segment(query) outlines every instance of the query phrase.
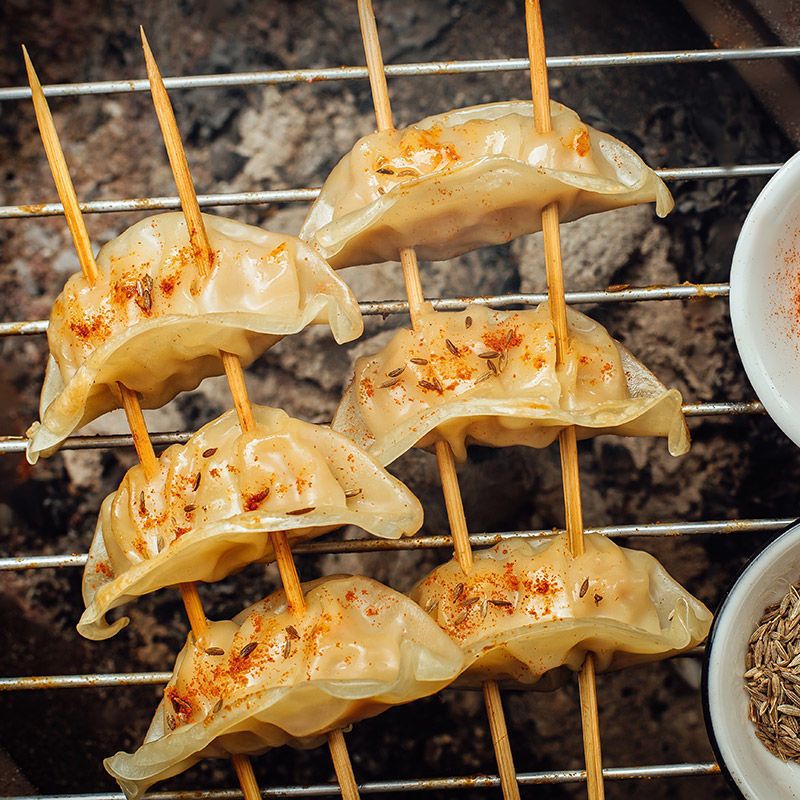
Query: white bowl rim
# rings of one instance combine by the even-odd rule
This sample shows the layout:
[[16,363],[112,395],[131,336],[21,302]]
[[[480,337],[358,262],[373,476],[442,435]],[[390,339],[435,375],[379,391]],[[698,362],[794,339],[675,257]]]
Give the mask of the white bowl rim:
[[786,189],[785,184],[794,184],[800,188],[800,150],[786,161],[770,179],[761,191],[750,208],[737,240],[731,265],[729,303],[731,320],[736,346],[749,381],[769,415],[787,437],[800,447],[800,416],[797,409],[791,410],[781,403],[779,394],[758,352],[747,316],[751,295],[748,290],[748,264],[753,253],[758,252],[758,226],[762,225],[762,217],[767,211],[766,207],[777,192]]
[[800,518],[797,518],[771,538],[765,545],[740,571],[717,609],[708,635],[702,679],[702,705],[708,737],[718,765],[722,773],[736,796],[742,800],[752,800],[744,795],[736,778],[740,771],[726,760],[714,728],[714,718],[710,702],[711,663],[717,634],[721,623],[749,574],[760,569],[763,562],[772,552],[774,548],[788,547],[796,537],[800,539]]

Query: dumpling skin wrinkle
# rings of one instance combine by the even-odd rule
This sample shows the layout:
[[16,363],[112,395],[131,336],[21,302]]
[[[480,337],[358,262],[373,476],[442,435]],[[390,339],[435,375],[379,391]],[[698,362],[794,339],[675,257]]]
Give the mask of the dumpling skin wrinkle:
[[226,218],[203,215],[213,253],[212,275],[201,277],[192,254],[183,214],[169,213],[144,219],[104,246],[97,255],[98,279],[92,287],[81,273],[71,276],[54,304],[47,333],[50,351],[40,403],[40,420],[28,429],[27,459],[33,464],[40,455],[50,455],[75,431],[105,413],[121,406],[117,381],[139,393],[144,408],[158,408],[183,391],[194,389],[204,378],[223,373],[219,350],[235,353],[246,367],[284,336],[297,333],[309,324],[328,324],[339,343],[360,337],[364,325],[355,297],[314,249],[295,237],[273,233]]
[[434,694],[452,682],[463,669],[463,652],[416,603],[401,594],[367,577],[342,575],[326,577],[304,585],[308,611],[299,619],[289,611],[282,590],[243,611],[232,620],[212,622],[202,642],[194,642],[192,635],[178,657],[172,676],[141,747],[134,754],[119,752],[104,762],[109,773],[115,777],[129,800],[137,800],[153,783],[183,772],[204,757],[221,757],[238,753],[255,755],[286,744],[302,749],[323,744],[327,733],[380,713],[387,708]]
[[[498,447],[521,445],[540,448],[550,445],[566,425],[576,425],[579,439],[604,434],[665,437],[672,455],[687,453],[690,442],[679,391],[666,388],[653,374],[599,324],[573,309],[567,309],[572,347],[562,367],[556,367],[555,338],[547,303],[535,309],[507,312],[472,305],[462,312],[435,312],[430,305],[425,308],[415,330],[399,330],[379,353],[357,359],[353,381],[344,393],[331,427],[346,434],[386,466],[412,447],[430,447],[440,440],[448,441],[458,460],[464,460],[469,443]],[[388,374],[403,370],[389,381]]]
[[703,604],[680,586],[651,554],[621,547],[603,536],[586,535],[584,555],[572,557],[565,534],[541,540],[512,540],[475,553],[473,571],[466,577],[454,560],[435,569],[414,588],[411,595],[463,649],[466,667],[458,683],[473,686],[487,680],[509,680],[543,689],[553,688],[569,672],[579,670],[588,651],[594,654],[598,671],[614,670],[638,663],[662,659],[694,647],[705,639],[713,616]]
[[160,455],[158,476],[148,482],[140,465],[129,470],[117,491],[104,500],[83,577],[83,593],[86,609],[77,627],[82,636],[97,640],[111,637],[129,622],[125,616],[109,624],[104,616],[111,610],[161,588],[192,581],[216,582],[250,563],[275,559],[268,531],[285,531],[292,543],[312,539],[343,525],[354,525],[384,539],[414,535],[422,525],[423,511],[419,501],[405,486],[347,438],[329,428],[299,421],[276,409],[254,406],[255,430],[242,434],[233,409],[200,429],[185,445],[174,445]]
[[470,107],[429,117],[408,128],[374,133],[361,139],[330,173],[301,230],[301,237],[313,243],[334,268],[396,260],[403,247],[415,247],[421,260],[444,260],[484,246],[504,243],[521,235],[541,230],[541,209],[557,200],[562,221],[570,221],[586,215],[640,203],[655,202],[657,215],[664,217],[675,204],[665,184],[632,149],[613,137],[584,124],[573,110],[551,101],[553,132],[542,135],[535,131],[531,101],[506,101]]

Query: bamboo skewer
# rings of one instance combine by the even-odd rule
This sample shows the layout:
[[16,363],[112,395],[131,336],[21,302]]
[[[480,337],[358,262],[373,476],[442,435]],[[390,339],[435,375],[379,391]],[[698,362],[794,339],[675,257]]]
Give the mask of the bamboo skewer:
[[[466,576],[472,571],[473,557],[452,448],[447,441],[438,441],[435,448],[438,469],[442,486],[456,559]],[[394,129],[393,119],[377,27],[371,0],[358,0],[358,11],[378,131]],[[500,693],[496,682],[490,680],[484,684],[484,696],[502,789],[505,800],[519,800],[520,796]],[[403,248],[399,252],[412,325],[416,328],[424,301],[417,257],[414,248]]]
[[[24,45],[23,54],[38,125],[58,193],[84,276],[91,286],[97,281],[98,271],[90,240],[51,114],[37,75]],[[123,384],[118,382],[121,401],[132,435],[137,455],[147,479],[152,480],[158,472],[158,462],[147,430],[138,395]],[[201,641],[207,630],[207,622],[195,583],[180,584],[181,594],[195,639]],[[249,760],[243,756],[236,755],[231,758],[236,773],[239,779],[245,800],[259,800],[260,794]]]
[[[212,273],[214,259],[213,253],[200,209],[175,115],[160,72],[142,27],[140,31],[152,97],[189,233],[191,248],[201,275],[206,278]],[[269,534],[290,611],[298,617],[304,614],[307,607],[287,534],[281,531]],[[245,432],[253,429],[255,425],[251,404],[247,393],[241,361],[237,355],[221,351],[221,356],[241,428]],[[328,734],[329,750],[344,800],[358,800],[359,794],[345,740],[341,730]]]
[[[569,332],[567,322],[560,240],[559,211],[557,203],[551,203],[542,210],[542,222],[551,320],[554,326],[557,363],[562,365],[570,349]],[[579,674],[579,685],[588,795],[591,800],[602,800],[604,796],[601,745],[596,690],[594,656],[589,652]],[[547,133],[552,130],[544,35],[541,14],[540,0],[526,0],[526,28],[530,65],[530,73],[535,125],[538,133]],[[572,556],[578,556],[584,552],[584,532],[581,503],[579,469],[575,427],[571,426],[562,431],[559,438],[567,533]]]

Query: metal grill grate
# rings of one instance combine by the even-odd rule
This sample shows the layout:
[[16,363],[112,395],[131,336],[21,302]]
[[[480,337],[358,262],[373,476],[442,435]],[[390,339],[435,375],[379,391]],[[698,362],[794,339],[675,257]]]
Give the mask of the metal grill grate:
[[[628,53],[547,57],[550,70],[590,67],[614,67],[789,58],[800,58],[800,47],[769,47],[761,48]],[[366,67],[350,66],[333,68],[250,72],[165,78],[168,89],[199,88],[367,79]],[[585,532],[617,537],[641,537],[716,535],[777,531],[789,524],[791,519],[761,519],[658,523],[587,528]],[[722,300],[730,295],[728,283],[567,292],[566,301],[572,304],[675,300],[703,297]],[[128,686],[166,683],[170,673],[160,672],[120,673],[14,677],[0,678],[0,691],[58,689],[92,686]],[[323,554],[453,547],[450,535],[417,537],[409,540],[356,539],[347,541],[331,539],[296,545],[295,553]],[[528,59],[489,59],[386,65],[387,76],[416,76],[529,70]],[[496,775],[364,782],[358,786],[362,793],[431,791],[499,787]],[[699,180],[769,176],[782,165],[770,163],[727,166],[681,166],[655,170],[666,181]],[[297,188],[284,190],[199,195],[197,200],[205,207],[312,201],[318,195],[318,188]],[[603,768],[605,780],[669,778],[718,774],[720,768],[712,762]],[[93,95],[149,91],[146,79],[63,84],[44,87],[47,97]],[[78,568],[86,564],[86,554],[22,555],[0,558],[0,572],[53,568]],[[90,201],[80,205],[85,214],[180,208],[177,196]],[[539,304],[547,298],[544,293],[430,299],[437,310],[458,310],[473,302],[497,308]],[[687,416],[763,415],[764,409],[757,400],[741,400],[683,404]],[[520,785],[556,784],[585,781],[583,769],[517,773]],[[320,796],[339,795],[339,787],[333,783],[301,786],[280,786],[261,790],[264,797]],[[133,446],[130,435],[74,436],[66,440],[65,448],[88,449]],[[64,213],[59,203],[0,206],[0,219],[52,216]],[[188,800],[194,798],[225,800],[242,796],[239,790],[148,792],[153,800]],[[471,534],[472,546],[491,546],[504,539],[550,536],[557,532],[551,529]],[[47,320],[0,322],[0,337],[40,335],[46,332]],[[402,299],[360,303],[362,314],[384,316],[408,312],[408,303]],[[121,800],[121,793],[100,792],[76,794],[24,796],[0,800]],[[24,452],[24,437],[0,436],[0,455]],[[152,433],[153,444],[159,446],[186,441],[192,432]],[[30,98],[28,87],[0,88],[0,103]]]

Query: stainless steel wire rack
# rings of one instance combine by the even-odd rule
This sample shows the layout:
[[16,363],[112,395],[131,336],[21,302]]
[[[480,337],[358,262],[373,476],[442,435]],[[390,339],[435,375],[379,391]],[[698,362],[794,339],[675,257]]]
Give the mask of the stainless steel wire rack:
[[[800,47],[766,47],[758,48],[689,50],[547,57],[549,70],[800,58]],[[367,69],[361,65],[330,68],[249,72],[165,78],[165,85],[172,89],[367,80]],[[792,521],[781,517],[756,519],[666,522],[587,528],[587,532],[616,537],[646,537],[716,535],[778,531]],[[122,687],[167,683],[170,672],[132,672],[120,673],[0,677],[0,691],[59,690],[80,687]],[[572,304],[681,300],[702,297],[722,302],[730,295],[727,282],[568,292],[565,299]],[[397,541],[370,539],[340,540],[330,538],[293,547],[295,553],[329,554],[453,547],[449,534]],[[387,76],[416,76],[529,70],[529,60],[516,58],[415,63],[386,65]],[[497,775],[376,781],[359,784],[362,793],[434,791],[499,787]],[[683,165],[656,170],[665,181],[703,180],[770,176],[782,165],[775,163],[731,165]],[[719,774],[719,767],[713,761],[603,768],[605,780],[673,778]],[[198,200],[205,207],[313,201],[319,190],[310,188],[199,195]],[[147,80],[117,80],[45,86],[47,97],[95,95],[149,91]],[[0,572],[58,568],[81,568],[86,562],[86,554],[39,555],[21,554],[0,558]],[[547,299],[544,293],[517,293],[476,297],[430,298],[437,310],[457,310],[475,302],[497,308],[537,304]],[[80,205],[85,214],[180,208],[177,196],[91,201]],[[684,412],[691,417],[764,414],[763,406],[756,400],[742,398],[732,401],[684,403]],[[572,783],[586,780],[583,769],[517,773],[520,785]],[[74,449],[132,447],[131,435],[71,436],[63,447]],[[238,789],[206,791],[165,791],[147,794],[157,800],[231,800],[242,796]],[[59,203],[36,203],[0,207],[0,219],[54,216],[64,213]],[[272,787],[261,790],[264,797],[328,796],[340,794],[336,784]],[[552,536],[560,531],[550,529],[471,534],[473,546],[490,546],[504,539]],[[0,322],[0,337],[36,336],[46,333],[47,320],[21,320]],[[0,797],[0,800],[119,800],[124,796],[116,792],[89,792],[77,794]],[[362,314],[384,316],[408,312],[408,303],[402,299],[360,303]],[[187,441],[191,431],[152,433],[151,438],[155,446]],[[0,436],[0,455],[24,452],[25,439],[17,436]],[[28,87],[0,88],[0,103],[30,98]]]

